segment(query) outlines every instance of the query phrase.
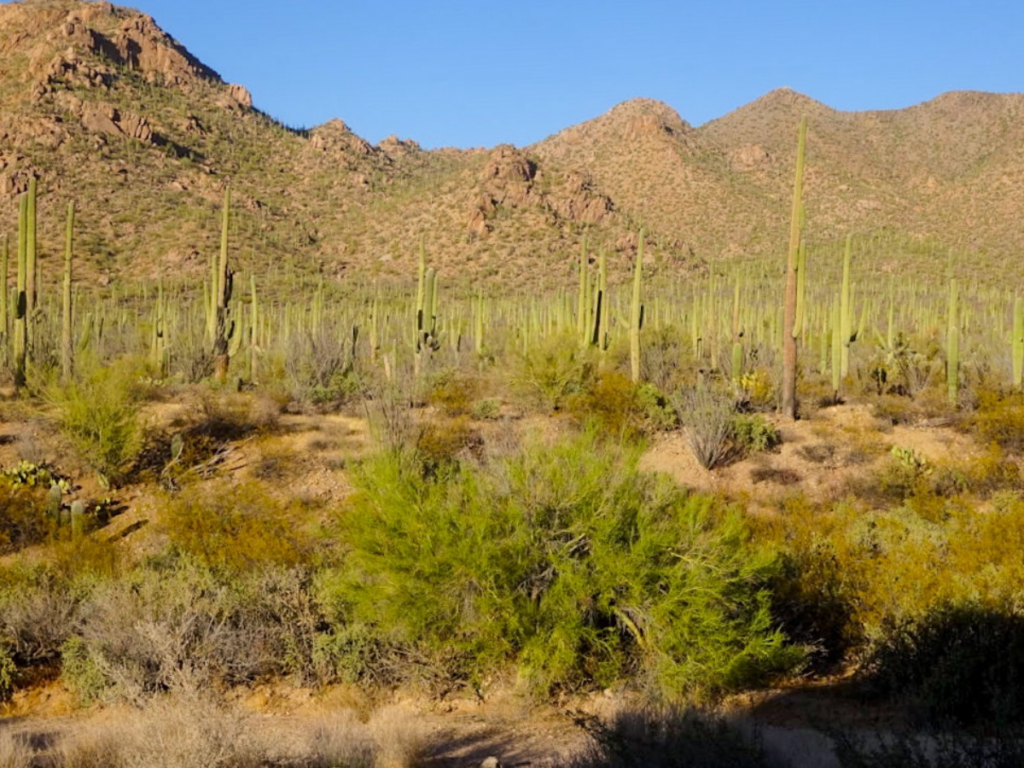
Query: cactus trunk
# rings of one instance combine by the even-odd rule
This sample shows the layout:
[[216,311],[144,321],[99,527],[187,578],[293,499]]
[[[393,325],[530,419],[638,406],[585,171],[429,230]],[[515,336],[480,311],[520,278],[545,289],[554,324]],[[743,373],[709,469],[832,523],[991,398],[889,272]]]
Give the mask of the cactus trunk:
[[630,333],[630,356],[632,381],[637,384],[641,378],[641,358],[640,335],[643,317],[642,298],[642,285],[643,251],[645,232],[641,230],[639,238],[634,274],[634,278],[631,302]]
[[801,237],[801,220],[805,146],[806,142],[807,120],[803,116],[799,126],[795,177],[794,182],[793,198],[783,311],[782,354],[783,369],[782,376],[782,414],[785,419],[795,420],[797,416],[796,382],[797,376],[797,349],[796,326],[798,287],[798,262]]
[[73,236],[75,217],[75,203],[69,202],[67,210],[64,271],[62,297],[62,329],[61,360],[62,378],[65,383],[71,380],[73,365],[73,352],[72,331],[73,327],[72,304],[72,282]]

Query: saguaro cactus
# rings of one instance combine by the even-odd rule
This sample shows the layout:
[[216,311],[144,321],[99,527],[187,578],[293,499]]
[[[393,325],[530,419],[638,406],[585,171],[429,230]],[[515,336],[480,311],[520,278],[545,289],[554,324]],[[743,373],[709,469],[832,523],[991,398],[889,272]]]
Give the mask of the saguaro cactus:
[[233,274],[228,265],[228,256],[230,209],[230,189],[226,187],[223,202],[221,244],[213,296],[216,302],[214,350],[215,368],[215,380],[222,384],[226,382],[230,360],[230,339],[233,334],[234,328],[229,316],[229,309],[232,290]]
[[1012,355],[1012,384],[1013,388],[1019,388],[1024,377],[1024,301],[1017,295],[1014,303],[1011,345]]
[[803,117],[799,125],[796,167],[793,196],[783,312],[783,331],[782,414],[785,419],[795,420],[797,416],[796,381],[797,377],[797,348],[796,327],[798,284],[798,262],[801,237],[801,216],[807,120]]
[[24,387],[26,370],[27,330],[27,303],[26,299],[27,277],[27,245],[28,197],[24,194],[19,202],[19,215],[17,269],[17,285],[15,299],[15,313],[13,346],[14,364],[14,383],[16,388]]
[[26,307],[25,311],[26,323],[26,356],[31,360],[34,341],[34,331],[35,311],[37,300],[37,233],[36,220],[37,198],[37,183],[35,178],[30,178],[26,202],[26,222],[25,226],[26,244],[26,280],[25,293]]
[[67,383],[72,376],[73,362],[73,347],[72,330],[73,326],[72,285],[73,234],[75,219],[75,207],[74,202],[70,202],[67,209],[64,271],[62,297],[62,318],[61,361],[62,379]]
[[843,379],[849,374],[849,360],[850,344],[853,338],[853,305],[851,291],[851,268],[852,246],[852,235],[848,235],[844,249],[840,311],[841,358],[840,375]]
[[959,384],[959,303],[958,286],[955,278],[951,278],[949,283],[947,327],[947,383],[948,397],[951,404],[956,404],[958,398]]
[[645,234],[642,229],[639,234],[639,239],[635,267],[631,304],[630,327],[630,349],[631,375],[633,383],[638,383],[641,377],[640,342],[640,333],[643,321],[642,290],[643,248]]
[[0,250],[0,290],[0,321],[0,331],[1,335],[0,342],[5,345],[8,343],[10,330],[8,298],[9,248],[9,235],[4,233],[2,246]]

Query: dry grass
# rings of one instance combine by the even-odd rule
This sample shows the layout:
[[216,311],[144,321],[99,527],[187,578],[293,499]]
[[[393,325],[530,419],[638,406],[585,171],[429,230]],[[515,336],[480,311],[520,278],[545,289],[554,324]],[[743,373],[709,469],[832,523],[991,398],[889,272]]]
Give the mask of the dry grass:
[[31,749],[20,735],[13,733],[8,729],[0,730],[0,768],[30,768],[33,753]]
[[[273,722],[259,715],[247,715],[199,695],[154,699],[143,709],[110,711],[95,720],[77,724],[59,738],[47,757],[56,768],[268,768],[272,766],[300,766],[304,768],[412,768],[423,763],[429,743],[424,729],[410,712],[398,707],[386,707],[372,714],[368,721],[362,722],[352,710],[343,710],[308,720]],[[34,755],[23,737],[0,733],[0,768],[28,768]]]

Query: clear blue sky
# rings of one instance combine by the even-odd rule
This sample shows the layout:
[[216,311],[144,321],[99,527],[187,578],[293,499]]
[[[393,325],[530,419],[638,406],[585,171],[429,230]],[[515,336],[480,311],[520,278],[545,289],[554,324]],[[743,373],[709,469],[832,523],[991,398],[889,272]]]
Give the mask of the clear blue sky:
[[393,133],[430,147],[529,144],[570,125],[595,117],[623,100],[648,96],[668,103],[695,126],[722,115],[776,87],[788,86],[842,110],[899,108],[923,101],[949,90],[1024,91],[1024,0],[619,0],[521,0],[507,3],[459,0],[322,0],[136,0],[140,8],[228,81],[248,86],[258,107],[289,125],[311,127],[339,116],[373,143]]

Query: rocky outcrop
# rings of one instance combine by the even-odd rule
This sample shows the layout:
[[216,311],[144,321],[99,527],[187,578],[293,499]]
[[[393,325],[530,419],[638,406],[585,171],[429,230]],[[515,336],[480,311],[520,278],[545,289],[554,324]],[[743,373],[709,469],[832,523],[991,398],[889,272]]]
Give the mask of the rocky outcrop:
[[313,129],[310,133],[308,148],[315,153],[333,154],[350,153],[363,156],[372,154],[374,150],[372,145],[351,131],[345,122],[339,119],[334,119]]
[[479,177],[474,203],[470,212],[467,229],[470,233],[483,234],[490,230],[489,220],[500,207],[516,208],[524,206],[531,201],[532,183],[536,173],[536,165],[521,151],[510,145],[501,145],[493,150]]
[[587,224],[599,224],[605,222],[615,209],[610,198],[597,192],[589,173],[581,172],[571,172],[567,176],[561,189],[549,197],[549,204],[556,214],[567,220]]
[[[72,112],[78,116],[83,127],[90,132],[120,138],[136,139],[149,144],[156,143],[156,136],[151,126],[145,117],[122,111],[105,102],[82,102],[75,99],[68,101],[72,107]],[[78,101],[77,109],[73,103]]]

